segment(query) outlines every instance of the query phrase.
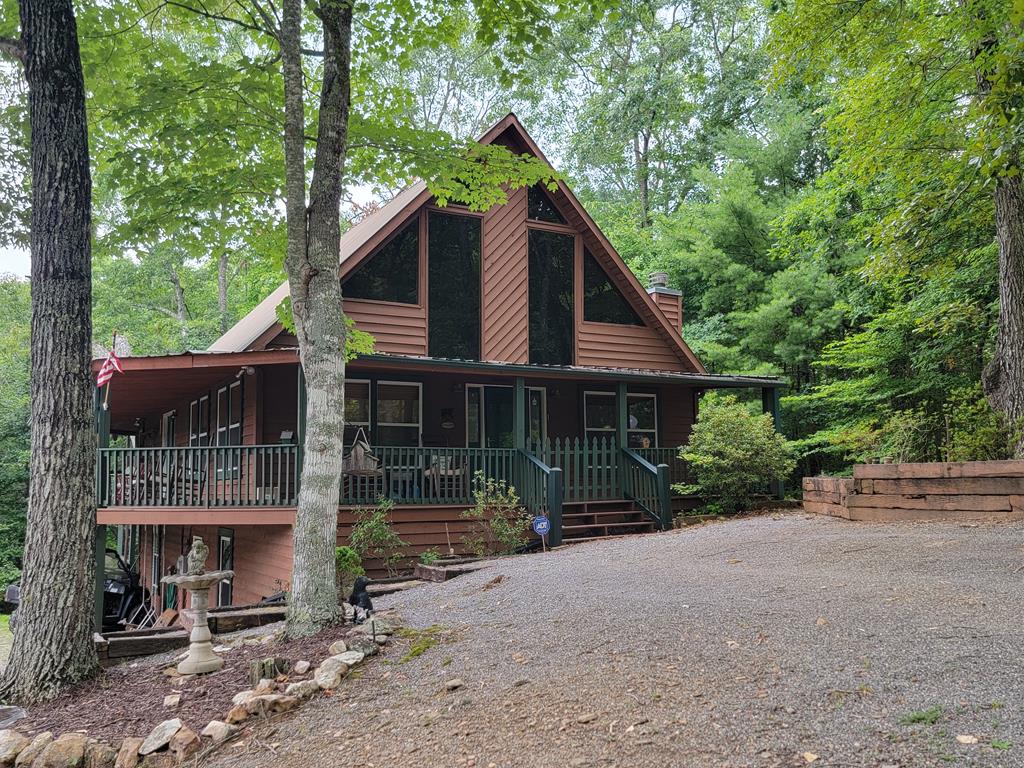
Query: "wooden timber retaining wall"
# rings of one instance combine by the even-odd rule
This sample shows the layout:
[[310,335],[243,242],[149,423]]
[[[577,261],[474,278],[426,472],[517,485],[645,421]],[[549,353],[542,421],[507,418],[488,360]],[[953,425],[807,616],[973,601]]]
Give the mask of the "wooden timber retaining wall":
[[853,478],[809,477],[803,479],[803,507],[809,512],[863,521],[973,520],[979,519],[1024,520],[1024,461],[990,461],[982,462],[940,463],[870,464],[854,466]]

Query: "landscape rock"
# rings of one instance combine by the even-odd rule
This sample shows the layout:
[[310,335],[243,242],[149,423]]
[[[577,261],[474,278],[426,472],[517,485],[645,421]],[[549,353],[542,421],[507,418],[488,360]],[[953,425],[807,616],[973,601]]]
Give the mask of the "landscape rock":
[[232,699],[232,704],[236,706],[244,706],[256,698],[258,694],[253,690],[243,690],[234,695]]
[[371,638],[362,635],[358,635],[351,638],[347,641],[348,650],[353,651],[357,651],[367,656],[372,656],[378,653],[379,647]]
[[161,753],[153,753],[146,755],[140,764],[140,768],[176,768],[177,764],[176,758],[171,754],[166,751]]
[[213,720],[202,730],[201,735],[212,739],[215,744],[223,741],[239,730],[237,726],[217,720]]
[[235,705],[230,709],[225,717],[225,722],[228,724],[235,725],[248,719],[250,713],[244,705]]
[[30,743],[28,738],[21,734],[13,730],[2,730],[0,733],[0,766],[6,768],[13,765],[19,753],[23,751]]
[[171,739],[168,745],[169,752],[174,755],[178,763],[183,762],[201,749],[201,742],[198,735],[187,726],[183,726]]
[[275,693],[258,697],[254,702],[257,708],[253,711],[262,711],[266,713],[276,713],[288,711],[296,706],[299,701],[298,697],[284,694]]
[[444,688],[448,691],[453,691],[458,689],[464,686],[464,681],[460,678],[454,678],[446,681]]
[[347,651],[335,657],[350,668],[359,664],[364,660],[365,656],[362,652],[356,651]]
[[349,649],[344,639],[339,639],[332,643],[331,644],[328,649],[329,655],[334,656],[344,653]]
[[53,734],[48,731],[36,735],[29,744],[18,755],[15,760],[14,765],[20,768],[23,766],[30,766],[46,747],[53,739]]
[[170,694],[164,697],[163,704],[164,708],[174,708],[178,707],[180,703],[181,695],[176,693],[174,694]]
[[144,739],[135,737],[130,737],[123,740],[114,763],[115,768],[136,768],[140,761],[138,750],[142,745]]
[[348,666],[337,657],[329,657],[320,664],[315,673],[314,679],[320,688],[325,689],[335,688],[340,684],[342,679],[348,671]]
[[264,678],[265,679],[261,679],[253,691],[254,695],[260,696],[272,693],[276,690],[276,685],[273,680]]
[[297,661],[293,667],[293,672],[297,675],[304,675],[310,670],[311,666],[310,662],[305,660]]
[[179,718],[175,718],[164,721],[156,726],[138,749],[139,754],[144,756],[156,751],[167,745],[178,730],[182,728],[182,722]]
[[83,768],[114,768],[117,756],[117,752],[109,745],[99,742],[91,742],[86,745],[84,755]]
[[33,768],[77,768],[82,765],[88,738],[84,733],[69,732],[64,734],[47,744],[32,764]]
[[372,636],[377,635],[388,635],[393,634],[394,628],[388,623],[377,617],[372,617],[352,630],[353,634],[359,634]]
[[289,696],[294,696],[302,699],[311,696],[319,691],[320,687],[315,680],[310,679],[296,682],[290,684],[286,687],[285,694]]

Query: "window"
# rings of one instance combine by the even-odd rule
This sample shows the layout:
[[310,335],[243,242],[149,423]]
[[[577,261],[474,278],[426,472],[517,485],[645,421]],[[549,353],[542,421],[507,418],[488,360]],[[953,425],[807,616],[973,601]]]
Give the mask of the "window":
[[345,446],[350,445],[355,439],[360,428],[362,428],[369,441],[370,413],[370,385],[368,381],[345,380],[345,404],[344,408],[345,430]]
[[162,447],[173,447],[175,444],[176,418],[176,411],[172,410],[163,414],[161,422],[161,443]]
[[418,220],[414,220],[356,269],[342,284],[343,292],[346,297],[412,304],[418,303],[418,241]]
[[477,360],[480,356],[480,287],[481,227],[479,218],[431,212],[429,216],[428,261],[428,348],[430,356],[446,358]]
[[573,363],[574,338],[574,260],[575,236],[531,229],[529,235],[529,360],[530,364],[569,365]]
[[189,446],[192,447],[209,445],[210,409],[210,399],[208,395],[191,402],[189,416]]
[[613,440],[616,432],[616,394],[611,392],[584,392],[584,407],[585,435],[588,442],[597,439]]
[[[242,400],[242,381],[238,380],[228,386],[218,389],[217,394],[216,438],[215,443],[218,447],[235,447],[241,445]],[[227,468],[233,475],[237,473],[239,467],[240,451],[230,451],[225,455],[218,455],[218,473],[222,475]]]
[[565,224],[566,222],[553,203],[545,190],[538,186],[533,186],[528,189],[528,218],[553,223]]
[[584,255],[583,310],[584,320],[625,325],[643,325],[642,321],[619,290],[612,282],[603,268],[589,251],[585,250]]
[[[234,539],[234,529],[219,528],[218,533],[218,570],[234,570],[234,555],[233,551]],[[218,583],[218,606],[226,606],[232,603],[232,582],[229,578]]]
[[514,448],[514,389],[509,385],[480,385],[472,384],[466,386],[467,420],[467,446],[471,448]]
[[657,446],[657,415],[656,396],[652,394],[627,394],[628,423],[627,428],[628,447],[633,448],[652,448]]
[[421,385],[416,383],[380,382],[377,386],[377,444],[388,446],[419,446],[421,430]]

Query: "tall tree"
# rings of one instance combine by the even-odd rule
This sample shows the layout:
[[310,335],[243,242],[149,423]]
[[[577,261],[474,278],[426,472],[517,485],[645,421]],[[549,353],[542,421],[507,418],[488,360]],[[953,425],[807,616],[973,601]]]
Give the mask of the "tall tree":
[[23,62],[28,89],[31,165],[31,220],[30,224],[32,321],[31,340],[31,442],[28,517],[22,586],[21,620],[0,690],[4,698],[31,703],[50,698],[95,670],[97,660],[92,640],[95,509],[93,482],[96,450],[90,369],[91,329],[91,187],[83,74],[72,0],[20,0],[20,39],[0,39],[0,48]]

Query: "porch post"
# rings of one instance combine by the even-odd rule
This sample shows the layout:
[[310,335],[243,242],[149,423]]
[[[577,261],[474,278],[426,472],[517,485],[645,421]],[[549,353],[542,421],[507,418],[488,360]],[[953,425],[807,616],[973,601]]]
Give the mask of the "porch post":
[[307,407],[307,400],[305,380],[303,368],[301,362],[297,365],[297,412],[296,435],[295,496],[297,504],[303,462],[304,439]]
[[615,438],[617,445],[614,455],[616,463],[616,470],[615,475],[620,495],[624,494],[626,485],[625,470],[625,464],[622,458],[624,449],[628,448],[628,411],[627,386],[625,381],[616,383],[616,425]]
[[525,381],[523,377],[516,377],[514,383],[513,418],[513,423],[514,447],[519,450],[526,450],[526,400]]
[[[771,414],[773,423],[776,430],[781,433],[782,429],[780,409],[780,396],[778,387],[763,387],[761,392],[762,396],[762,406],[763,412]],[[771,485],[771,493],[775,499],[783,499],[785,489],[783,481],[773,481]]]
[[[94,389],[94,402],[95,424],[98,437],[95,474],[96,504],[98,509],[101,499],[105,499],[105,487],[108,480],[100,449],[109,448],[110,428],[110,411],[103,407],[105,390],[109,383],[103,387]],[[94,624],[96,632],[102,632],[105,571],[106,525],[96,524],[94,534]]]

